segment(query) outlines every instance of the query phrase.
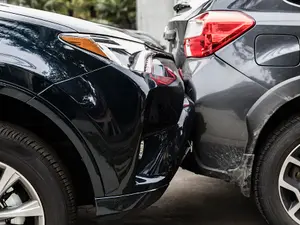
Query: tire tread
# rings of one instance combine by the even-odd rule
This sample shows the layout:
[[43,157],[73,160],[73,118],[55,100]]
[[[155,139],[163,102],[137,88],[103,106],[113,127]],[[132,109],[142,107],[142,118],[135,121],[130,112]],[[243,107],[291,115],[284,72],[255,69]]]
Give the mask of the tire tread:
[[260,195],[259,186],[260,181],[261,177],[261,168],[266,158],[267,153],[269,152],[273,144],[282,134],[288,130],[294,125],[297,123],[300,123],[300,115],[295,115],[284,121],[272,132],[271,132],[263,145],[259,150],[259,154],[254,167],[254,189],[253,187],[255,201],[259,210],[266,221],[270,224],[270,222],[267,217],[264,208],[262,204],[262,196]]
[[9,124],[0,122],[0,137],[1,137],[14,142],[20,144],[26,148],[29,148],[33,150],[37,153],[39,158],[47,167],[49,171],[53,171],[58,180],[67,200],[68,221],[68,225],[75,224],[77,216],[77,208],[75,199],[72,185],[70,181],[56,155],[52,150],[37,137],[33,134],[14,125]]

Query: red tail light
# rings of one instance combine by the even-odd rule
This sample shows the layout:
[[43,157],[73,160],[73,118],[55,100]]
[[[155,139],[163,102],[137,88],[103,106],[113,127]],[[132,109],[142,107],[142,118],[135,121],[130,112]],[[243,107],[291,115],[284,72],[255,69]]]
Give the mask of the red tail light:
[[[177,77],[175,73],[177,72],[175,71],[174,71],[169,67],[168,66],[163,64],[164,59],[160,59],[149,57],[147,62],[146,65],[145,72],[149,74],[152,79],[153,80],[154,80],[157,85],[169,85],[176,81]],[[175,68],[177,71],[176,67]]]
[[199,58],[208,56],[214,53],[243,34],[250,29],[255,25],[254,19],[245,14],[241,12],[231,11],[209,11],[189,21],[186,32],[184,43],[184,47],[185,53],[187,57],[199,57]]
[[158,84],[156,85],[169,85],[175,81],[176,80],[176,76],[175,74],[170,68],[166,67],[165,68],[165,72],[164,76],[154,75],[156,74],[151,74],[151,78]]

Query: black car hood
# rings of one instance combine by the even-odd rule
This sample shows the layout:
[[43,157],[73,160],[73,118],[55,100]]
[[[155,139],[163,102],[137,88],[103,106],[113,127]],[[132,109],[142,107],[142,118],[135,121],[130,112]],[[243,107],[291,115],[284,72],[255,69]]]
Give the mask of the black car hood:
[[0,4],[0,11],[11,13],[24,16],[33,18],[65,26],[79,33],[94,34],[109,36],[124,39],[131,41],[141,43],[145,42],[141,40],[127,34],[119,29],[112,27],[95,23],[80,19],[72,17],[44,11],[30,8],[23,7],[7,4]]

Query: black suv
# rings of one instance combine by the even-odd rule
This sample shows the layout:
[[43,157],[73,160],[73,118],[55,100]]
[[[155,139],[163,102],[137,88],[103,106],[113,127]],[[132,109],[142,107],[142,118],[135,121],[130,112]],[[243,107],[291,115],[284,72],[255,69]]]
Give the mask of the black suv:
[[188,149],[187,140],[192,121],[193,103],[184,95],[184,85],[171,55],[165,53],[153,45],[112,28],[78,19],[47,12],[0,4],[0,193],[0,224],[53,225],[62,225],[73,224],[76,218],[76,208],[80,205],[95,205],[99,216],[122,214],[132,209],[147,207],[161,197],[178,168]]
[[300,224],[300,85],[300,2],[296,0],[205,0],[202,5],[178,15],[171,20],[166,30],[165,37],[171,41],[173,53],[177,59],[177,65],[182,67],[187,93],[194,101],[196,114],[195,129],[191,138],[194,143],[194,154],[188,157],[188,163],[184,162],[184,167],[198,173],[223,179],[238,184],[244,195],[254,197],[260,210],[271,224],[288,225]]

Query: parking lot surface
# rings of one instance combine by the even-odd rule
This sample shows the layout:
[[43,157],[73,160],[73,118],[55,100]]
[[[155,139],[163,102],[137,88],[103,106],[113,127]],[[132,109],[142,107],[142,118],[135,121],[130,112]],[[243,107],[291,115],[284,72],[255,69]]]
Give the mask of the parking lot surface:
[[146,210],[119,220],[115,221],[97,223],[90,217],[85,214],[80,219],[79,225],[95,225],[99,224],[104,225],[155,225],[159,224],[166,225],[180,225],[178,224],[193,225],[266,225],[257,210],[254,203],[241,195],[238,188],[231,184],[226,183],[222,181],[195,175],[183,170],[179,170],[171,185],[165,194],[162,199]]

